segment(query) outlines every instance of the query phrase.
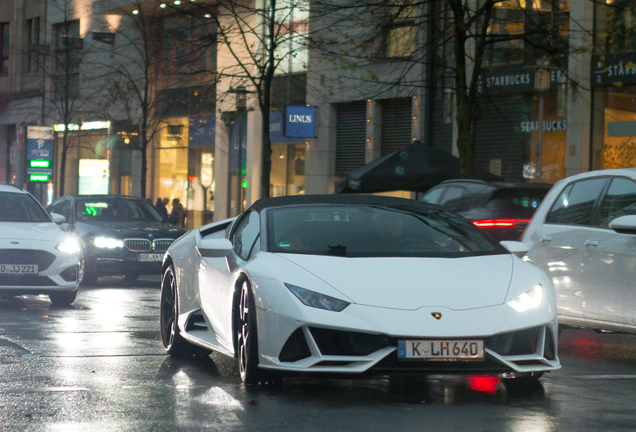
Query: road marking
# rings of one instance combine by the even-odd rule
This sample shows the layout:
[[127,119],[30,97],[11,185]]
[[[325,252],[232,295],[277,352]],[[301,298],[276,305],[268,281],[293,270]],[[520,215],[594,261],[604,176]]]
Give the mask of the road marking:
[[587,376],[575,376],[575,378],[586,379],[636,379],[636,375],[591,375]]

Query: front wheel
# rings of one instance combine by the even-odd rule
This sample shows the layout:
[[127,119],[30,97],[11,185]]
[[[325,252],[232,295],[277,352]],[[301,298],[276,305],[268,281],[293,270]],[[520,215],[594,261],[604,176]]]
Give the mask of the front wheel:
[[64,291],[52,292],[48,295],[51,302],[54,306],[69,306],[75,301],[77,293],[77,289],[76,291]]
[[258,366],[258,347],[255,309],[255,305],[249,282],[243,282],[239,301],[237,325],[237,353],[238,363],[241,380],[246,384],[256,384],[264,377]]
[[177,321],[179,314],[179,307],[177,293],[177,289],[174,266],[170,265],[164,272],[162,279],[160,303],[160,327],[162,342],[167,353],[173,356],[204,355],[210,354],[210,350],[192,344],[186,340],[181,336],[179,327]]

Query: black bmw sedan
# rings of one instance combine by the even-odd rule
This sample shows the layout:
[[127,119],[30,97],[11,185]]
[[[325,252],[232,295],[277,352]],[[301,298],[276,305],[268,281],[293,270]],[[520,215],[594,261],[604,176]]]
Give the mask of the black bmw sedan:
[[165,217],[146,201],[137,197],[114,195],[80,195],[60,197],[46,209],[49,214],[57,213],[65,217],[65,222],[59,225],[63,228],[76,233],[83,243],[82,266],[83,270],[82,285],[93,285],[99,276],[112,275],[123,275],[127,280],[133,281],[141,274],[160,274],[163,255],[173,241],[185,233],[183,229],[169,223]]

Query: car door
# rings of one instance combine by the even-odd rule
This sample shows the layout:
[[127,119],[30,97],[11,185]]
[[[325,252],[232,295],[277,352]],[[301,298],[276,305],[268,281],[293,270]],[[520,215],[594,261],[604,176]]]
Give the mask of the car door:
[[611,182],[602,200],[598,214],[596,228],[588,231],[585,241],[586,245],[583,256],[584,281],[588,286],[589,295],[584,314],[587,318],[632,325],[636,325],[636,235],[617,233],[609,227],[610,222],[617,217],[636,214],[636,182],[630,178],[616,177]]
[[242,267],[249,261],[255,252],[254,249],[261,250],[256,245],[260,235],[260,218],[258,212],[250,211],[243,216],[232,230],[230,236],[234,253],[224,258],[202,258],[199,273],[199,289],[203,311],[208,319],[221,343],[226,346],[229,350],[233,350],[232,337],[232,313],[236,282]]
[[528,254],[529,258],[549,275],[554,285],[557,298],[557,304],[560,316],[582,317],[587,295],[587,287],[582,270],[582,256],[589,230],[593,230],[592,221],[595,207],[606,183],[607,178],[595,178],[574,182],[566,185],[553,203],[551,208],[546,217],[545,221],[537,230],[539,241]]

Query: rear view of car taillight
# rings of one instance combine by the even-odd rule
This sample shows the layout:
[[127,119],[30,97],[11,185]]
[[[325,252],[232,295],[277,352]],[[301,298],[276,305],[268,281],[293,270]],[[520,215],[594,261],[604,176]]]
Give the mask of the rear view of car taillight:
[[486,219],[484,220],[478,220],[471,222],[477,227],[488,233],[492,237],[499,241],[510,240],[516,241],[520,239],[526,226],[530,223],[530,219]]

